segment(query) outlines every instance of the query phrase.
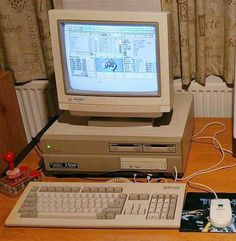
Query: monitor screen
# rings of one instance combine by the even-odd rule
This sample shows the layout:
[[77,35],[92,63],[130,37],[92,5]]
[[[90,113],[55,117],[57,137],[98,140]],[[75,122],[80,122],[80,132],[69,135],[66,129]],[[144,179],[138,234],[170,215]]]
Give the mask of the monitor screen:
[[173,94],[170,58],[169,14],[161,12],[157,13],[147,12],[128,12],[64,10],[51,10],[49,13],[50,27],[55,74],[59,108],[63,110],[68,110],[72,115],[110,117],[146,117],[151,118],[159,116],[163,113],[168,112],[172,109],[172,98]]
[[146,96],[159,94],[158,65],[158,51],[157,40],[158,26],[154,24],[132,23],[100,23],[78,22],[71,23],[65,22],[60,22],[60,29],[62,36],[62,44],[65,51],[66,64],[64,71],[67,72],[66,90],[68,94],[75,93],[83,94],[110,95],[122,95],[126,96],[133,95],[142,95]]

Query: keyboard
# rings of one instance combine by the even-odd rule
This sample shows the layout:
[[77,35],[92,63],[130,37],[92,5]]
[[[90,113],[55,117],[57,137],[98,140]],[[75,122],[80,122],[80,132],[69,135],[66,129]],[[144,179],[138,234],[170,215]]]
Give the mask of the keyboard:
[[5,222],[5,226],[40,227],[77,228],[179,228],[185,193],[185,184],[181,183],[111,183],[107,182],[103,183],[96,182],[30,182],[15,205]]

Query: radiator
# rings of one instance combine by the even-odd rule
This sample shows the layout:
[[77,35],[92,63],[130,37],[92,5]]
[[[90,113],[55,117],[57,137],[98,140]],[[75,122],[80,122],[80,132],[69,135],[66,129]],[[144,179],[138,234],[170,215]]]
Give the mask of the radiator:
[[[192,81],[190,86],[187,91],[194,95],[194,105],[195,117],[232,117],[233,107],[233,88],[228,87],[219,77],[211,76],[207,78],[205,87],[203,86],[193,81]],[[182,88],[181,81],[180,79],[174,81],[174,88],[176,92],[186,92]]]
[[[48,121],[48,118],[54,114],[55,114],[55,105],[52,100],[49,89],[48,81],[35,80],[35,81],[29,83],[22,86],[16,86],[16,91],[19,103],[23,121],[26,134],[28,142],[31,141],[31,137],[35,137],[40,130],[45,126]],[[232,115],[233,89],[226,86],[226,84],[219,78],[211,76],[207,79],[207,83],[204,87],[197,83],[193,81],[187,91],[193,93],[194,97],[194,101],[195,117],[231,117]],[[180,79],[174,81],[174,90],[177,92],[186,92],[182,88],[181,81]]]
[[18,100],[22,117],[26,135],[28,143],[32,140],[32,137],[35,137],[39,132],[47,123],[49,118],[55,114],[55,104],[54,104],[51,91],[49,89],[49,85],[47,80],[36,80],[21,86],[15,86]]

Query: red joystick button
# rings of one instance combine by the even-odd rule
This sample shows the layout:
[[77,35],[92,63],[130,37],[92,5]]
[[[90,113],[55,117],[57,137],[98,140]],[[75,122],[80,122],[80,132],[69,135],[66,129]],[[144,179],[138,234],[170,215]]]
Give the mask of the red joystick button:
[[7,152],[9,153],[5,153],[3,157],[6,162],[8,162],[9,166],[10,171],[11,170],[14,170],[15,167],[14,166],[15,155],[11,152]]

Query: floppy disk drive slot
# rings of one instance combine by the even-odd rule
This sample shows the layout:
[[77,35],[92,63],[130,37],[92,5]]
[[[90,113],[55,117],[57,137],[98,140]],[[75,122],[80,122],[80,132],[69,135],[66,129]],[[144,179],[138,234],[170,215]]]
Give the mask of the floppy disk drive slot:
[[148,153],[152,152],[159,153],[174,153],[176,152],[176,148],[175,144],[143,144],[143,152],[147,152]]
[[142,152],[142,144],[122,143],[118,144],[109,144],[109,148],[111,152]]
[[110,152],[135,152],[152,153],[175,153],[176,151],[176,145],[174,144],[141,144],[123,143],[111,143],[110,145],[109,143],[109,148]]

